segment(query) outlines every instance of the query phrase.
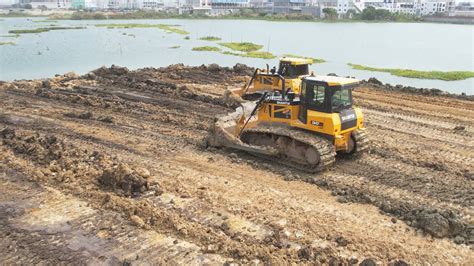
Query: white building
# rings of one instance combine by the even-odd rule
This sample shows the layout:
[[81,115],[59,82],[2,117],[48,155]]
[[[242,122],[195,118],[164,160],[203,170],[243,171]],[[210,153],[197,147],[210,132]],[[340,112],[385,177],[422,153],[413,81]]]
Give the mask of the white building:
[[71,0],[36,0],[30,2],[31,6],[36,9],[40,7],[45,7],[49,9],[67,9],[71,8]]
[[349,3],[351,2],[348,0],[337,0],[336,6],[336,10],[338,14],[339,15],[343,15],[347,13],[347,12],[350,8]]
[[[162,0],[138,0],[137,7],[135,8],[144,9],[158,9],[163,7],[164,5],[164,1]],[[167,1],[168,3],[171,1]]]
[[446,13],[454,11],[455,5],[455,1],[451,0],[419,0],[409,1],[383,0],[358,0],[363,2],[363,6],[362,10],[367,7],[371,6],[380,9],[384,9],[389,11],[393,13],[397,13],[415,15],[421,16],[433,14],[438,13]]
[[422,2],[420,5],[420,15],[430,15],[438,13],[445,13],[451,11],[451,6],[454,6],[454,1],[446,2],[448,1],[425,1],[427,2]]

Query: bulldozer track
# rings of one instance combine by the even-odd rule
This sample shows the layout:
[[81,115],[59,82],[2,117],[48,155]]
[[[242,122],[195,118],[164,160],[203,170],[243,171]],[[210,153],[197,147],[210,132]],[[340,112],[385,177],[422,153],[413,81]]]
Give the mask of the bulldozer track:
[[336,152],[335,152],[332,144],[327,140],[314,134],[302,130],[289,128],[284,126],[276,126],[265,125],[255,128],[250,128],[243,131],[242,137],[249,133],[266,134],[270,134],[280,136],[285,136],[312,147],[317,150],[320,156],[320,162],[316,165],[309,165],[290,160],[284,160],[287,159],[285,155],[271,156],[265,156],[261,154],[251,153],[260,157],[268,159],[278,159],[280,163],[301,170],[314,173],[328,169],[334,164]]
[[361,129],[360,129],[353,131],[353,136],[356,143],[356,148],[355,155],[359,155],[361,154],[369,148],[369,140],[367,132],[365,128]]

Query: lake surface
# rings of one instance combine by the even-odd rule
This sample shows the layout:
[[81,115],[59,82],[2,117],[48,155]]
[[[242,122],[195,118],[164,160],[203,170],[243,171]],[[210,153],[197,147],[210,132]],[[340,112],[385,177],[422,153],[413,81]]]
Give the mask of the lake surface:
[[[474,25],[461,25],[418,23],[325,23],[303,22],[276,22],[245,20],[179,20],[173,19],[155,20],[61,21],[57,23],[35,23],[30,20],[40,20],[44,18],[5,18],[0,24],[0,35],[7,34],[10,29],[36,28],[51,24],[62,26],[86,26],[86,29],[53,31],[36,34],[23,34],[17,38],[0,37],[0,42],[13,41],[15,46],[6,45],[0,46],[0,80],[44,78],[71,71],[82,74],[102,66],[119,65],[134,69],[144,67],[157,67],[180,63],[195,65],[215,63],[224,66],[232,66],[239,62],[256,67],[264,67],[267,62],[271,66],[278,64],[278,59],[269,60],[239,57],[211,52],[202,52],[192,51],[192,47],[208,45],[219,46],[211,42],[198,40],[198,38],[209,35],[220,37],[225,42],[237,42],[246,41],[264,45],[263,51],[269,51],[276,55],[289,53],[325,59],[327,63],[311,65],[316,74],[334,73],[344,76],[354,76],[360,79],[375,77],[384,82],[426,88],[436,88],[455,93],[474,94],[474,79],[455,81],[449,81],[414,79],[393,76],[388,73],[353,70],[346,63],[352,63],[378,67],[449,71],[458,70],[474,71]],[[110,29],[93,26],[102,23],[130,23],[177,24],[190,33],[190,40],[185,40],[183,35],[168,33],[157,28]],[[173,46],[181,46],[176,49],[169,49]]]

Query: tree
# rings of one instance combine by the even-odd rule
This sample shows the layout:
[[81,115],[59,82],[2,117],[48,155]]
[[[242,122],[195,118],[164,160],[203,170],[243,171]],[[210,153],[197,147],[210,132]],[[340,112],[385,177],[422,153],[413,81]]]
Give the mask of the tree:
[[369,6],[363,10],[360,16],[361,19],[364,20],[394,20],[394,15],[390,12],[387,10],[381,9],[377,9],[371,6]]
[[332,8],[325,8],[322,10],[325,15],[325,17],[329,19],[333,19],[337,18],[337,13],[336,9]]

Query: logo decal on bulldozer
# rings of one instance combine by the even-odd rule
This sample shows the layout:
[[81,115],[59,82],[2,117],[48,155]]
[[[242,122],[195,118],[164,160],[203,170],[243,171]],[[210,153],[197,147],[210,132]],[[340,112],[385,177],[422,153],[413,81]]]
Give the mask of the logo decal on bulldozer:
[[311,124],[315,126],[323,127],[324,124],[322,122],[316,121],[311,121]]
[[349,120],[355,119],[356,117],[357,116],[353,113],[345,116],[341,116],[341,121],[343,122]]

